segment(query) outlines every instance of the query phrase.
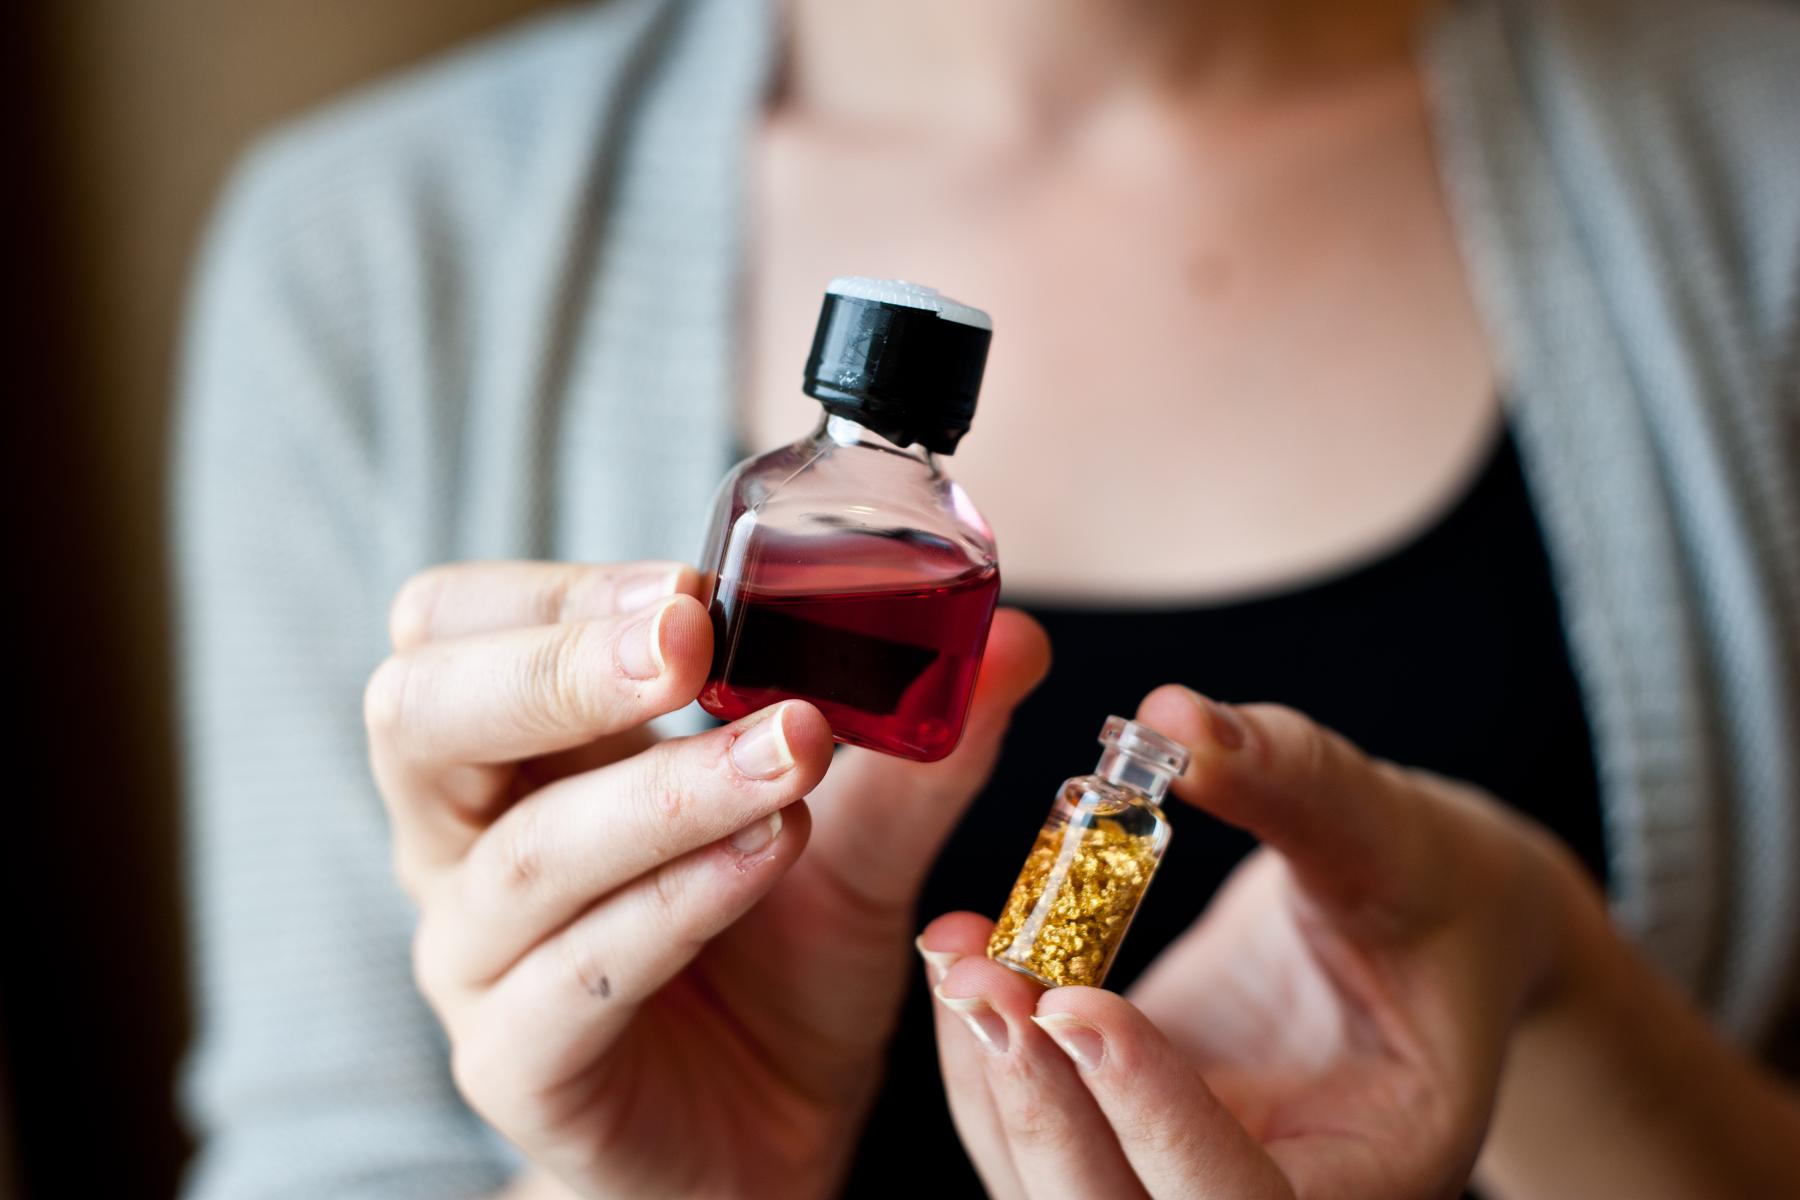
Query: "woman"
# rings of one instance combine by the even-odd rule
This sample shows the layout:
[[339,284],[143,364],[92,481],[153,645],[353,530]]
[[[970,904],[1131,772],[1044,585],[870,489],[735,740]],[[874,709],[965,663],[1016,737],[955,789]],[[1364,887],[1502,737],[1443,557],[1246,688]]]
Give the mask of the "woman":
[[[293,129],[254,156],[227,201],[204,265],[190,355],[179,480],[204,1007],[189,1092],[204,1135],[194,1195],[817,1195],[903,1185],[1010,1195],[1444,1195],[1473,1167],[1495,1196],[1780,1194],[1800,1178],[1795,1100],[1751,1056],[1785,1028],[1794,955],[1800,582],[1793,458],[1800,193],[1792,149],[1800,19],[1777,4],[1516,0],[1067,5],[616,0],[546,21]],[[711,653],[689,554],[714,482],[736,452],[795,438],[811,418],[793,379],[822,281],[844,270],[925,279],[1000,315],[981,412],[953,467],[1000,533],[1010,603],[997,620],[965,744],[933,768],[831,748],[817,711],[793,702],[714,731],[680,719]],[[1036,992],[977,953],[1056,780],[1084,769],[1099,718],[1142,699],[1141,718],[1194,749],[1170,861],[1107,992]],[[927,972],[908,980],[905,947],[921,927]],[[1167,682],[1289,706],[1220,704]]]

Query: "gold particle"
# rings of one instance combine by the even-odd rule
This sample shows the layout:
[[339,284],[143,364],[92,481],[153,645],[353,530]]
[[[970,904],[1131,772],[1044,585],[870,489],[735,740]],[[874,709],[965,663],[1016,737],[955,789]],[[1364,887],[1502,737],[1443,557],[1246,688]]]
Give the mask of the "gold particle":
[[1154,837],[1130,833],[1112,818],[1100,818],[1087,827],[1047,827],[1039,834],[989,941],[988,957],[1024,971],[1050,986],[1100,986],[1156,868],[1157,849]]

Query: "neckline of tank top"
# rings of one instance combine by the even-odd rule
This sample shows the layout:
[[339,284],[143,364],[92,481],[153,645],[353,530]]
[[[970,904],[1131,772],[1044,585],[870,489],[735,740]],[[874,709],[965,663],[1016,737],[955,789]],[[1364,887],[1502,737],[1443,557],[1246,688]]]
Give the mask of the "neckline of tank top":
[[1002,554],[1002,604],[1061,617],[1095,616],[1144,617],[1191,615],[1253,609],[1270,604],[1296,602],[1360,584],[1373,576],[1385,574],[1455,533],[1495,490],[1515,479],[1523,493],[1522,469],[1510,422],[1499,420],[1474,468],[1465,474],[1447,501],[1427,510],[1421,518],[1369,550],[1276,584],[1200,597],[1101,597],[1089,600],[1067,595],[1008,591]]

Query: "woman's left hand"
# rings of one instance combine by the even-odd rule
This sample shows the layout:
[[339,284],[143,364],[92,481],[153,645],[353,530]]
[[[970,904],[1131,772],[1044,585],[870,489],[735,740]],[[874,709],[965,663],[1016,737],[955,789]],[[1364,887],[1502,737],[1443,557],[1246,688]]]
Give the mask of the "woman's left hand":
[[1598,905],[1579,868],[1550,836],[1471,787],[1373,760],[1296,712],[1273,706],[1226,707],[1168,686],[1146,697],[1137,719],[1191,747],[1195,759],[1173,791],[1181,798],[1253,833],[1264,843],[1235,873],[1201,919],[1163,953],[1126,998],[1093,987],[1046,990],[984,957],[991,921],[963,912],[935,920],[918,941],[936,988],[940,1060],[958,1130],[992,1195],[1003,1197],[1380,1197],[1454,1197],[1472,1169],[1492,1108],[1509,1033],[1556,971],[1568,905]]

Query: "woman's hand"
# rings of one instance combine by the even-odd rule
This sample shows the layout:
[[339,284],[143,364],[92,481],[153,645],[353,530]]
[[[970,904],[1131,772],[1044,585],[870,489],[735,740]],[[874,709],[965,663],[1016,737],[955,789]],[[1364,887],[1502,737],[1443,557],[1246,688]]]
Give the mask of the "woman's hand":
[[[1048,991],[983,956],[991,922],[968,913],[940,917],[918,941],[937,989],[940,1056],[958,1130],[991,1192],[999,1197],[1335,1197],[1389,1200],[1456,1195],[1471,1170],[1489,1118],[1510,1031],[1553,974],[1569,905],[1596,905],[1571,858],[1548,836],[1468,786],[1372,760],[1294,711],[1271,706],[1225,707],[1170,686],[1147,696],[1136,718],[1192,748],[1193,764],[1173,789],[1181,798],[1253,833],[1265,844],[1240,867],[1198,923],[1164,952],[1126,999],[1101,989],[1070,987]],[[1179,837],[1166,870],[1179,869]]]
[[790,701],[702,735],[656,742],[644,723],[694,700],[711,660],[711,630],[690,570],[663,563],[598,567],[492,562],[439,568],[412,579],[395,600],[391,623],[395,652],[371,677],[365,703],[374,771],[394,824],[396,871],[420,907],[414,973],[450,1035],[456,1082],[473,1106],[543,1169],[581,1194],[649,1196],[692,1193],[815,1196],[832,1191],[871,1099],[902,991],[912,903],[926,864],[990,768],[1008,714],[1048,667],[1043,632],[1015,611],[996,615],[965,741],[950,758],[927,766],[849,750],[833,761],[829,726],[814,707]]

